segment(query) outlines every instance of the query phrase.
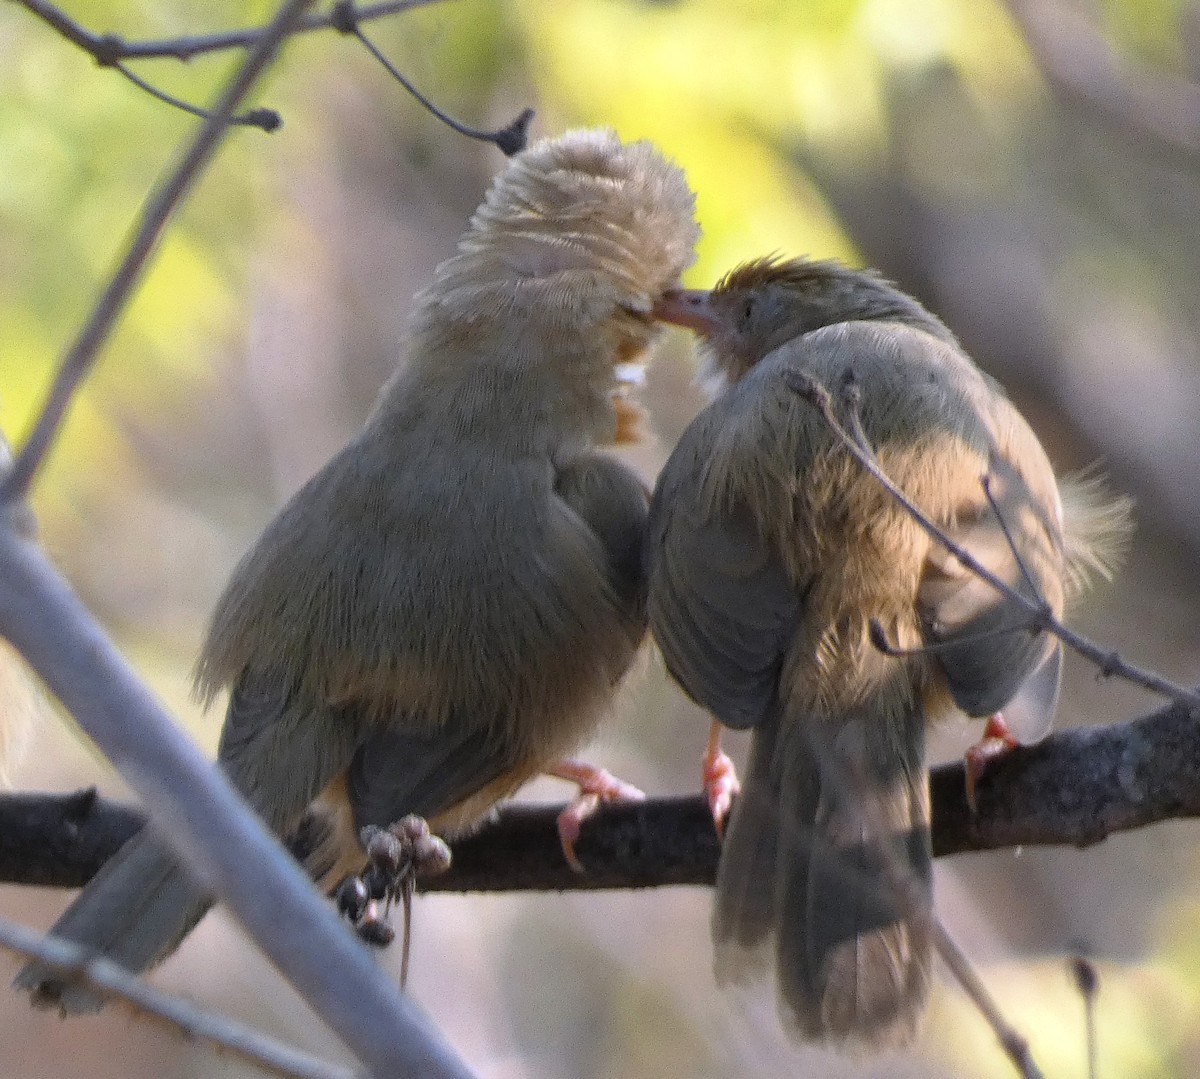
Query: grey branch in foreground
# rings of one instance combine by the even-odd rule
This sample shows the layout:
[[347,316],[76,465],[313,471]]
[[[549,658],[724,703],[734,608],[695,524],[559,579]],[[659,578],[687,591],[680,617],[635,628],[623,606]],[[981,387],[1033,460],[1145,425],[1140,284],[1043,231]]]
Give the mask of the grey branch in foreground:
[[263,827],[222,774],[208,763],[149,693],[37,547],[0,526],[0,633],[7,637],[143,799],[163,833],[214,892],[222,898],[275,965],[374,1075],[466,1076],[470,1074],[413,1003],[401,994],[338,920],[332,909],[309,887],[298,865]]
[[177,1030],[191,1038],[216,1045],[227,1053],[248,1061],[269,1074],[298,1079],[355,1079],[359,1074],[347,1067],[326,1062],[282,1043],[242,1024],[202,1010],[182,998],[170,996],[129,973],[112,961],[92,954],[73,942],[46,937],[34,931],[0,919],[0,945],[25,957],[37,959],[67,974],[80,974],[109,998],[120,1000],[136,1014]]
[[[1075,728],[1054,734],[1037,745],[1019,749],[990,765],[977,786],[978,815],[972,817],[966,805],[962,763],[942,765],[932,771],[934,853],[941,856],[1023,845],[1090,846],[1113,834],[1166,820],[1200,816],[1200,726],[1179,706],[1167,706],[1144,718],[1106,727]],[[576,875],[564,864],[555,826],[558,807],[509,806],[478,833],[453,845],[453,866],[445,875],[421,881],[422,891],[549,891],[635,889],[673,885],[712,885],[719,851],[704,797],[697,795],[606,807],[585,825],[576,850],[589,872]],[[85,791],[70,795],[26,794],[0,795],[0,882],[64,887],[80,887],[142,823],[140,812]]]

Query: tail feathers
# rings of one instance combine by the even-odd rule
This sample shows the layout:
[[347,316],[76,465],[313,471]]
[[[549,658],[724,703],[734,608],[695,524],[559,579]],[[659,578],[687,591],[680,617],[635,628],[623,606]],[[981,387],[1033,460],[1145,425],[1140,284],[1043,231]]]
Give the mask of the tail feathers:
[[877,715],[845,722],[827,748],[830,760],[821,759],[802,724],[787,724],[770,759],[770,778],[755,783],[753,760],[746,789],[774,789],[775,804],[744,814],[740,798],[722,856],[714,927],[719,980],[740,982],[773,964],[784,1025],[797,1040],[870,1048],[904,1044],[915,1037],[928,995],[931,975],[931,946],[924,914],[931,904],[931,866],[922,718],[918,714],[901,725]]
[[[145,831],[131,839],[95,876],[50,930],[51,934],[75,942],[115,962],[131,972],[140,973],[167,956],[204,915],[212,901],[186,873],[159,838]],[[100,1010],[103,1004],[102,995],[39,963],[30,963],[17,975],[14,986],[31,992],[34,1005],[59,1008],[66,1015]]]
[[776,923],[775,879],[779,843],[780,795],[771,766],[778,724],[770,723],[755,732],[749,763],[722,848],[717,875],[713,921],[716,981],[722,986],[741,985],[762,976],[772,963],[767,943]]

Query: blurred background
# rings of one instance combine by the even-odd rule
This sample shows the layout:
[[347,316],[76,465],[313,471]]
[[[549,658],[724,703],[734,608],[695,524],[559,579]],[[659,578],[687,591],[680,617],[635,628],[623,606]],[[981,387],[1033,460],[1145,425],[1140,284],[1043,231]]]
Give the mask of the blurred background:
[[[1182,682],[1200,671],[1200,302],[1200,6],[1189,0],[512,0],[455,0],[370,24],[366,32],[440,105],[470,124],[498,126],[533,104],[536,136],[587,123],[654,140],[689,173],[705,234],[687,283],[705,287],[741,259],[778,250],[875,265],[943,316],[981,364],[1005,383],[1064,470],[1098,462],[1138,504],[1135,546],[1117,584],[1097,589],[1072,617],[1078,629]],[[502,157],[453,133],[422,112],[355,42],[324,32],[293,41],[258,96],[285,116],[278,134],[235,131],[170,230],[136,299],[75,406],[33,498],[47,549],[160,697],[211,752],[221,709],[202,715],[187,693],[204,621],[235,561],[287,496],[357,428],[395,361],[414,293],[449,253]],[[911,1052],[866,1061],[786,1048],[767,1000],[730,1001],[711,985],[707,890],[674,889],[633,894],[418,899],[411,992],[482,1077],[493,1079],[672,1076],[1007,1076],[1011,1070],[949,977],[939,979],[925,1034]],[[1065,960],[1080,950],[1099,965],[1099,1073],[1127,1077],[1200,1075],[1200,829],[1184,822],[1117,837],[1092,850],[1022,850],[940,860],[936,872],[941,914],[1050,1077],[1086,1075],[1083,1011]],[[15,5],[0,9],[0,429],[19,441],[42,401],[58,357],[83,320],[149,189],[195,123],[105,71]],[[64,1025],[0,991],[0,1074],[37,1077],[241,1076],[248,1068],[116,1012]],[[153,976],[156,983],[332,1056],[335,1041],[218,912]],[[666,681],[658,661],[589,755],[652,793],[696,790],[706,722]],[[267,3],[65,0],[62,7],[92,29],[144,40],[255,24],[270,12]],[[12,781],[29,789],[123,788],[66,718],[48,713],[36,726]],[[653,437],[629,455],[648,482],[701,401],[685,336],[669,335],[648,377]],[[1061,723],[1112,723],[1145,712],[1156,702],[1069,660]],[[141,75],[191,101],[208,102],[237,56],[139,64]],[[69,896],[0,886],[0,915],[45,927]],[[954,757],[979,734],[965,728],[939,731],[934,756]],[[567,789],[544,781],[524,796],[558,801]],[[0,955],[0,984],[17,965]]]

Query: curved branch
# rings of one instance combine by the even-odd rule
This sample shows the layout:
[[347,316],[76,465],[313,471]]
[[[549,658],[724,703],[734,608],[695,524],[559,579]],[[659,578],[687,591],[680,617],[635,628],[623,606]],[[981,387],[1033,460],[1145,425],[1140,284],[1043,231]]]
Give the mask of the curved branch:
[[[110,66],[120,59],[170,58],[186,61],[198,55],[238,48],[253,48],[268,28],[261,27],[149,41],[127,41],[114,34],[97,34],[87,29],[47,0],[17,0],[21,5],[52,27],[68,41],[92,55],[101,66]],[[445,0],[387,0],[355,7],[357,21],[367,21],[438,3]],[[332,13],[304,15],[298,20],[291,31],[292,35],[335,28],[336,18]]]
[[17,501],[26,494],[33,477],[52,444],[77,389],[93,365],[100,350],[125,307],[168,220],[203,171],[227,131],[235,109],[272,60],[297,19],[313,0],[293,0],[284,5],[226,86],[209,116],[186,148],[179,162],[166,174],[143,208],[141,219],[132,240],[62,362],[47,401],[31,433],[0,486],[0,503]]
[[[1150,715],[1118,725],[1062,730],[1034,746],[1018,748],[992,764],[976,786],[977,814],[968,811],[961,761],[932,769],[933,851],[938,856],[1030,845],[1091,846],[1111,835],[1172,819],[1200,817],[1200,727],[1179,706],[1168,706]],[[421,890],[459,892],[603,890],[713,884],[719,851],[706,800],[699,794],[608,806],[584,824],[577,851],[588,872],[576,874],[564,862],[556,828],[557,806],[509,805],[477,833],[454,844],[451,870],[421,882]],[[85,791],[67,795],[25,793],[0,796],[0,882],[79,888],[142,824],[141,812]]]

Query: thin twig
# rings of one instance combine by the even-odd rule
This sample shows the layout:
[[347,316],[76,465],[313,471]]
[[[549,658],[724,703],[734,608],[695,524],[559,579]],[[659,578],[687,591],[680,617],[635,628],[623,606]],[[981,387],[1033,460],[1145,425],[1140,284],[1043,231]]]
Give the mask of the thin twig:
[[413,909],[412,899],[415,886],[415,875],[406,878],[402,885],[401,897],[403,925],[402,932],[400,984],[402,989],[407,987],[409,973],[411,952],[411,928]]
[[83,981],[106,997],[121,1001],[135,1013],[181,1032],[187,1037],[207,1042],[272,1074],[300,1079],[351,1079],[362,1074],[345,1067],[327,1062],[271,1038],[250,1027],[201,1009],[186,1000],[169,995],[132,976],[117,964],[65,939],[43,935],[4,919],[0,919],[0,945],[28,959],[33,959],[73,980]]
[[1039,587],[1031,573],[1007,521],[993,493],[990,473],[984,473],[980,479],[981,486],[990,507],[1006,541],[1007,546],[1014,559],[1026,585],[1033,596],[1040,596]]
[[1014,589],[975,558],[968,549],[957,543],[916,505],[887,475],[878,462],[862,427],[855,400],[857,386],[848,385],[846,397],[850,431],[837,419],[829,390],[806,373],[789,371],[783,377],[789,388],[818,409],[830,430],[867,472],[875,478],[916,522],[967,569],[1006,597],[1024,608],[1030,616],[1029,625],[1020,630],[1044,629],[1094,664],[1104,677],[1117,676],[1177,703],[1194,714],[1200,713],[1200,694],[1168,680],[1155,673],[1126,662],[1118,653],[1105,649],[1069,628],[1053,615],[1043,600],[1026,597]]
[[260,34],[245,61],[219,97],[209,117],[194,136],[179,161],[151,195],[142,211],[140,222],[129,245],[80,332],[65,355],[47,401],[31,433],[14,460],[13,467],[0,486],[0,505],[23,497],[59,430],[67,409],[80,383],[86,377],[109,333],[123,311],[168,220],[206,166],[227,131],[231,115],[276,54],[299,12],[311,5],[312,0],[293,0],[282,7],[267,31]]
[[525,148],[528,140],[528,128],[535,114],[533,108],[526,108],[509,124],[499,129],[489,130],[470,127],[452,118],[421,92],[382,52],[361,30],[359,9],[353,0],[338,0],[331,12],[335,28],[344,34],[355,37],[410,95],[439,121],[465,137],[494,144],[509,158]]
[[[238,48],[252,49],[266,31],[266,26],[208,34],[147,41],[126,41],[116,35],[93,33],[45,0],[16,0],[24,7],[50,25],[69,41],[91,54],[100,64],[111,64],[119,59],[171,58],[186,61],[198,55]],[[368,21],[439,3],[446,0],[387,0],[378,3],[366,4],[356,8],[356,16],[359,21]],[[295,34],[334,29],[334,15],[322,13],[302,16],[295,24],[291,32]]]
[[905,658],[917,656],[933,655],[961,647],[965,644],[974,644],[1018,632],[1030,632],[1033,628],[1028,621],[1012,626],[1002,626],[946,641],[937,641],[911,648],[901,648],[891,643],[888,639],[882,622],[875,617],[868,620],[868,634],[872,644],[882,654],[895,658]]
[[993,1031],[1007,1056],[1024,1079],[1040,1079],[1042,1074],[1033,1059],[1027,1040],[1005,1020],[997,1005],[970,962],[939,919],[931,915],[929,919],[935,950]]
[[[159,101],[202,119],[209,119],[212,114],[208,111],[175,97],[156,87],[135,73],[122,61],[110,65],[133,84]],[[254,108],[230,117],[229,122],[232,125],[254,127],[269,133],[278,129],[282,124],[282,119],[277,111],[267,108]]]
[[1074,981],[1084,1005],[1087,1067],[1087,1079],[1097,1079],[1097,1038],[1095,1008],[1096,999],[1099,989],[1099,978],[1095,967],[1085,956],[1079,955],[1071,960],[1071,969]]

